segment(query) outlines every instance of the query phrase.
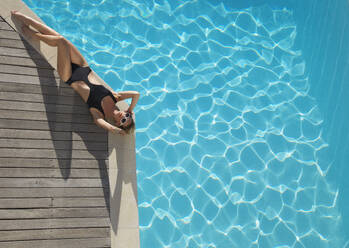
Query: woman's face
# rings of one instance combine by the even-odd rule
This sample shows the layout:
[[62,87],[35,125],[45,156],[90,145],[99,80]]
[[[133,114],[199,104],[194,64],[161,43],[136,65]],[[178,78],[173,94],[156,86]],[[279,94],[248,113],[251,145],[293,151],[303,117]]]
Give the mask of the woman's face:
[[115,111],[114,113],[114,117],[115,123],[118,127],[122,127],[121,126],[125,127],[129,126],[132,122],[132,115],[129,113],[125,111]]

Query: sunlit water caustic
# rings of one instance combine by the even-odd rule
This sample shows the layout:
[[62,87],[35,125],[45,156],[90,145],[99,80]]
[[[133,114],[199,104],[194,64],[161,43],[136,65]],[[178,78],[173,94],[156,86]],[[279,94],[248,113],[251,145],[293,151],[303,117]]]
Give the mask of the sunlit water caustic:
[[348,82],[349,7],[346,0],[270,1],[219,1],[199,0],[195,1],[129,0],[40,1],[24,0],[28,5],[49,25],[72,41],[88,60],[92,68],[115,90],[137,90],[142,94],[135,111],[137,118],[136,149],[141,248],[181,248],[212,247],[229,248],[266,247],[321,248],[349,247],[349,196],[347,179],[349,159],[347,142],[349,121]]

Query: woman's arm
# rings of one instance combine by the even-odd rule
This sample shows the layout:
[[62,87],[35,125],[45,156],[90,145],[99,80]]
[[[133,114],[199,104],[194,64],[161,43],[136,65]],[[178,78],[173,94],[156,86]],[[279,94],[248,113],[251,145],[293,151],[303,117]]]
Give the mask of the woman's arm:
[[104,129],[109,132],[115,133],[115,134],[117,133],[122,135],[126,134],[125,131],[111,124],[104,120],[103,116],[99,113],[91,109],[90,110],[90,111],[93,117],[95,124],[100,127]]
[[117,133],[123,135],[125,134],[125,131],[115,126],[110,124],[107,122],[102,118],[98,118],[93,121],[97,124],[96,125],[108,131],[116,134]]
[[125,91],[121,92],[117,92],[119,93],[113,92],[113,94],[117,101],[120,101],[125,99],[132,98],[131,104],[130,105],[127,111],[129,112],[133,112],[133,110],[138,101],[140,94],[139,92],[135,91]]

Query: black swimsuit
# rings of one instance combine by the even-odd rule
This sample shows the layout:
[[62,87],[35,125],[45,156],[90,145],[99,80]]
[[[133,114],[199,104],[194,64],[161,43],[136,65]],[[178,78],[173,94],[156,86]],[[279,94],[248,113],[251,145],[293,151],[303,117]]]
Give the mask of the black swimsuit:
[[90,93],[87,102],[89,108],[93,108],[92,107],[97,109],[104,114],[101,104],[102,99],[107,96],[111,96],[111,97],[116,104],[117,101],[112,93],[106,88],[102,85],[99,85],[93,84],[88,80],[88,76],[91,71],[90,67],[82,67],[76,64],[72,63],[71,62],[72,70],[72,74],[68,81],[65,82],[69,85],[76,81],[83,81],[88,85],[90,89]]

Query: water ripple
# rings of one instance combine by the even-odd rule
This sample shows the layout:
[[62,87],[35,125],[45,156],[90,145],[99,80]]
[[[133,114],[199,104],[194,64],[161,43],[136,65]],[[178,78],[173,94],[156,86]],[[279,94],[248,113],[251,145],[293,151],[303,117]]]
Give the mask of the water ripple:
[[[233,9],[222,3],[214,5],[207,1],[159,1],[125,0],[117,4],[111,0],[87,2],[83,1],[82,8],[74,1],[67,3],[57,0],[50,6],[41,1],[34,5],[31,0],[26,0],[46,22],[73,41],[87,58],[95,71],[117,90],[137,90],[142,92],[137,111],[137,154],[140,228],[142,247],[292,247],[341,247],[343,243],[339,234],[341,216],[337,208],[338,191],[327,182],[326,175],[331,166],[334,155],[329,153],[328,145],[322,136],[322,116],[315,99],[308,95],[310,85],[301,51],[294,49],[297,28],[291,10],[271,8],[267,5],[245,9]],[[78,26],[84,36],[77,36],[74,24]],[[46,8],[56,16],[48,15]]]

